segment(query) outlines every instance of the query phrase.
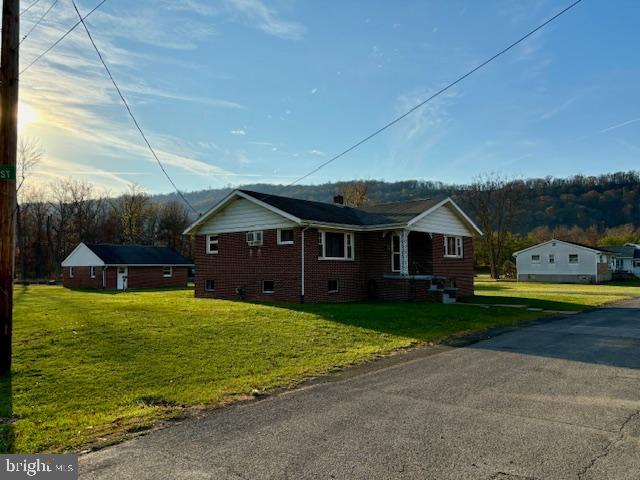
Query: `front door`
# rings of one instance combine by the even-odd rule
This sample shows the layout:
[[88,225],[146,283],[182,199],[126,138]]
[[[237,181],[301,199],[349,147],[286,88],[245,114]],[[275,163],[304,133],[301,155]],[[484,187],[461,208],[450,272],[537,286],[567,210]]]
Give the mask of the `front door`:
[[118,267],[117,276],[117,289],[120,290],[126,290],[127,288],[128,276],[128,268],[126,267]]

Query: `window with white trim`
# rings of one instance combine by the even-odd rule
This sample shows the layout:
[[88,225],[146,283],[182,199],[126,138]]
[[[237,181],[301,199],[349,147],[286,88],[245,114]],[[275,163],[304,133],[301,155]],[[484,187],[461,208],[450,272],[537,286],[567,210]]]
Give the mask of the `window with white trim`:
[[74,278],[74,267],[69,267],[69,278]]
[[248,245],[251,246],[262,246],[263,244],[263,233],[262,229],[257,231],[250,231],[246,233],[246,240]]
[[531,257],[531,262],[534,263],[541,263],[541,258],[539,254],[532,254]]
[[400,235],[396,234],[391,234],[391,250],[392,272],[400,272],[401,268],[400,240]]
[[274,281],[270,280],[263,280],[262,285],[262,292],[266,294],[270,294],[274,293],[275,289],[275,286]]
[[319,231],[319,259],[354,260],[354,234],[350,233],[330,231]]
[[548,258],[549,264],[555,264],[555,254],[549,254]]
[[93,278],[91,279],[96,278],[96,268],[95,266],[91,266],[90,269],[90,277]]
[[172,266],[164,266],[163,269],[163,277],[167,278],[172,277]]
[[293,244],[294,242],[294,230],[292,229],[278,229],[277,233],[278,237],[278,241],[276,242],[280,245],[286,245]]
[[219,240],[218,239],[218,235],[207,235],[206,238],[206,253],[209,254],[218,254],[218,244]]
[[444,236],[444,257],[463,258],[463,238],[459,236]]
[[579,255],[577,254],[569,254],[569,258],[568,260],[570,264],[575,264],[579,263]]

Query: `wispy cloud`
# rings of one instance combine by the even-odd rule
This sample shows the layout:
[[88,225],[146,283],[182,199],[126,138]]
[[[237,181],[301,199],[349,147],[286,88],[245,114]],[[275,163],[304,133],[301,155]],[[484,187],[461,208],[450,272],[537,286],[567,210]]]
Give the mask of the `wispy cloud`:
[[539,120],[547,120],[555,116],[568,108],[579,99],[583,96],[580,92],[579,94],[574,95],[569,98],[555,107],[545,112],[537,118]]
[[244,129],[235,129],[230,132],[232,135],[241,136],[245,136],[246,134],[246,130]]
[[280,18],[277,12],[260,0],[227,0],[227,5],[233,10],[242,16],[247,21],[266,33],[278,37],[286,39],[299,39],[305,34],[306,30],[305,26],[297,22],[284,20]]
[[640,122],[640,117],[633,119],[621,123],[615,124],[601,130],[600,129],[600,133],[604,133],[612,131],[637,122]]
[[317,156],[325,156],[326,154],[322,151],[315,149],[313,149],[309,151],[309,154]]

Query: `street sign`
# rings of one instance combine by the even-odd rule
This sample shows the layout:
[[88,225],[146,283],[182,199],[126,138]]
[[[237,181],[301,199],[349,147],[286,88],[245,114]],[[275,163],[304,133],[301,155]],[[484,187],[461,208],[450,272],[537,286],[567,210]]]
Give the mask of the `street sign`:
[[16,180],[16,170],[15,166],[7,165],[0,165],[0,181],[3,181]]

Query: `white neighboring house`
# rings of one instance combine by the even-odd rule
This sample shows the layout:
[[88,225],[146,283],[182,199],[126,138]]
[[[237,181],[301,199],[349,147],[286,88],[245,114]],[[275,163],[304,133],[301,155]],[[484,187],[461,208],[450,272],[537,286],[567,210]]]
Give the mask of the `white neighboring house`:
[[640,279],[640,244],[627,243],[623,246],[603,246],[602,248],[612,252],[615,254],[615,260],[614,271],[615,273],[632,274]]
[[613,271],[615,254],[606,250],[554,239],[516,252],[512,255],[516,258],[517,276],[518,281],[560,283],[597,283],[611,281]]

